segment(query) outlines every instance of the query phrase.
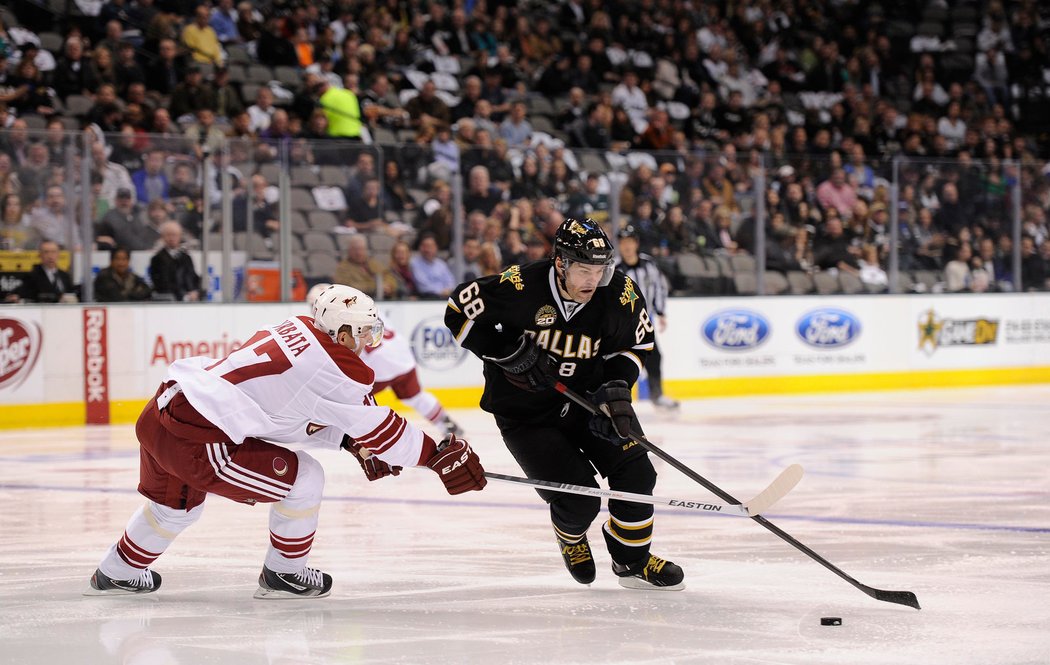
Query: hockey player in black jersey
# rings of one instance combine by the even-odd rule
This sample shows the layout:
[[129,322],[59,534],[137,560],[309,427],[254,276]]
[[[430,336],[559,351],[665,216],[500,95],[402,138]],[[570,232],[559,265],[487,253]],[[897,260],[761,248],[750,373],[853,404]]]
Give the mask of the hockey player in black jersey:
[[[602,228],[591,220],[566,219],[556,233],[552,259],[507,267],[503,272],[458,285],[449,298],[444,321],[460,344],[484,360],[485,388],[480,407],[492,413],[508,448],[529,478],[597,487],[595,469],[609,480],[610,488],[651,495],[657,476],[645,450],[627,437],[632,426],[641,430],[631,404],[631,389],[654,342],[653,328],[644,299],[631,279],[614,270],[614,250]],[[684,575],[680,567],[650,553],[654,511],[651,505],[609,500],[610,517],[602,530],[620,585],[629,588],[681,589]],[[601,508],[597,498],[537,490],[548,503],[555,532],[567,569],[578,582],[589,585],[595,578],[595,566],[586,532]],[[553,388],[557,381],[588,397],[610,415],[592,416]]]

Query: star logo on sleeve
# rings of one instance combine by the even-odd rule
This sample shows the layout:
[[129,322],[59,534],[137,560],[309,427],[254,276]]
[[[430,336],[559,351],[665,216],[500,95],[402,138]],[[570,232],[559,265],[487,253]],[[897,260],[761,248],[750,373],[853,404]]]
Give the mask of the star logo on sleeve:
[[620,304],[625,306],[629,305],[633,314],[635,303],[639,298],[639,297],[635,289],[634,283],[630,278],[626,278],[624,290],[619,299]]

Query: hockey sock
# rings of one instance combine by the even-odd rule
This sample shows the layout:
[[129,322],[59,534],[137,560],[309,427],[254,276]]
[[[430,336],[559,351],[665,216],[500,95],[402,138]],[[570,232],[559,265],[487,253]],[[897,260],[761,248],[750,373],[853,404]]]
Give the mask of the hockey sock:
[[118,580],[128,580],[137,577],[159,557],[180,533],[195,522],[203,512],[203,505],[198,506],[189,511],[174,509],[149,501],[135,512],[128,523],[122,538],[109,549],[99,566],[102,572],[110,578]]
[[445,418],[445,413],[442,406],[434,395],[425,391],[421,391],[417,395],[400,399],[403,402],[434,424],[443,425]]
[[279,573],[294,573],[303,569],[306,565],[318,522],[320,505],[324,486],[324,473],[320,463],[305,453],[296,451],[299,461],[297,478],[286,498],[271,506],[269,523],[270,531],[270,543],[265,560],[265,567]]
[[575,544],[580,542],[586,538],[586,532],[578,534],[570,534],[559,528],[556,524],[552,524],[558,538],[566,544]]

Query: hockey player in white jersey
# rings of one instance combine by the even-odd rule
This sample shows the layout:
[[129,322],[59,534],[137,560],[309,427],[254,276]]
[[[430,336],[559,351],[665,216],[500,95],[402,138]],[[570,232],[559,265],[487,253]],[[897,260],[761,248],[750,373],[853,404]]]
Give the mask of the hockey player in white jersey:
[[[410,347],[404,338],[391,329],[386,328],[381,343],[373,347],[366,347],[360,356],[366,365],[373,370],[375,381],[373,389],[373,396],[390,387],[399,400],[413,409],[447,434],[462,435],[462,430],[448,415],[436,396],[422,388],[417,373],[417,363]],[[314,303],[317,295],[330,285],[322,283],[311,288],[306,300],[310,306]]]
[[317,296],[313,317],[294,317],[256,332],[243,346],[224,358],[193,357],[172,363],[166,379],[138,419],[135,431],[140,444],[140,491],[148,501],[132,515],[120,540],[110,547],[91,579],[87,595],[151,593],[159,588],[162,578],[149,568],[179,533],[199,519],[208,493],[248,504],[270,503],[269,542],[255,598],[300,598],[328,596],[332,586],[332,576],[306,565],[315,534],[324,483],[323,468],[311,455],[279,445],[314,441],[347,448],[366,458],[364,471],[385,474],[395,467],[425,466],[437,472],[450,495],[484,488],[486,481],[479,459],[467,442],[451,434],[439,444],[387,407],[377,407],[371,395],[374,374],[358,356],[383,338],[383,326],[372,299],[355,288],[334,284]]

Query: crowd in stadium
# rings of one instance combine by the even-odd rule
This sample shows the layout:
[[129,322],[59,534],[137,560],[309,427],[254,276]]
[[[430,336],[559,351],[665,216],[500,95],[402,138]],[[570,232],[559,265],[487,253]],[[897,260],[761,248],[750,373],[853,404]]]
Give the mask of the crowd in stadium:
[[[610,237],[628,223],[638,231],[642,251],[658,259],[675,293],[747,293],[755,287],[735,277],[753,272],[756,217],[764,218],[766,271],[789,277],[766,287],[792,293],[886,291],[892,219],[898,219],[901,290],[994,291],[1047,288],[1050,275],[1050,52],[1050,5],[1037,2],[758,0],[694,3],[687,0],[591,0],[424,2],[413,0],[205,2],[194,0],[74,0],[59,6],[16,0],[0,12],[0,189],[3,200],[0,249],[33,249],[46,239],[74,249],[81,221],[92,224],[96,249],[167,251],[164,228],[180,247],[192,246],[223,214],[222,172],[231,174],[232,228],[250,257],[274,257],[283,222],[292,225],[293,259],[310,281],[344,281],[387,298],[443,297],[455,281],[441,265],[450,254],[461,255],[469,274],[490,274],[501,266],[548,255],[553,232],[566,216],[589,217],[608,226]],[[68,131],[89,135],[91,220],[64,199],[84,192],[70,161]],[[465,243],[453,247],[453,175],[462,174]],[[281,216],[277,185],[282,168],[291,174],[291,218]],[[1015,222],[1021,223],[1020,276],[1012,262]]]

